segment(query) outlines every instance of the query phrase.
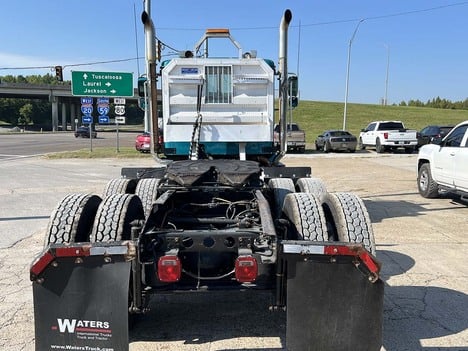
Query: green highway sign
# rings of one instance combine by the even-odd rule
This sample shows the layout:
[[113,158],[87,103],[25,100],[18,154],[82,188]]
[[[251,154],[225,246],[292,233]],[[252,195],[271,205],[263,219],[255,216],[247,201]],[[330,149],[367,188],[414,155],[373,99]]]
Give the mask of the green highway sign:
[[133,73],[111,72],[96,72],[72,71],[72,96],[87,96],[110,97],[134,97],[133,82]]

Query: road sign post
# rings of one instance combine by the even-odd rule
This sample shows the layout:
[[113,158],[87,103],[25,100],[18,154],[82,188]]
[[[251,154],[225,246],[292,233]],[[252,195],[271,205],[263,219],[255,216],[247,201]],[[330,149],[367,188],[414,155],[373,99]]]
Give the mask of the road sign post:
[[116,134],[117,140],[116,138],[117,144],[116,143],[117,152],[120,152],[119,147],[119,125],[120,124],[116,123]]
[[81,111],[83,115],[82,116],[82,124],[88,124],[90,141],[90,152],[94,151],[93,150],[92,131],[93,116],[92,118],[93,106],[93,98],[91,97],[82,97],[81,100]]
[[117,138],[117,152],[119,152],[119,124],[125,124],[125,117],[121,116],[116,116],[115,119],[116,128]]
[[125,124],[125,117],[121,116],[125,114],[125,105],[126,101],[125,98],[119,98],[114,98],[114,107],[116,116],[115,119],[117,135],[117,152],[119,152],[119,123],[121,123]]
[[86,96],[109,97],[134,97],[133,84],[133,74],[124,72],[99,72],[77,71],[72,71],[72,96]]
[[89,123],[88,128],[89,126],[89,131],[90,147],[90,152],[93,152],[93,142],[92,138],[93,140],[92,131],[92,123]]

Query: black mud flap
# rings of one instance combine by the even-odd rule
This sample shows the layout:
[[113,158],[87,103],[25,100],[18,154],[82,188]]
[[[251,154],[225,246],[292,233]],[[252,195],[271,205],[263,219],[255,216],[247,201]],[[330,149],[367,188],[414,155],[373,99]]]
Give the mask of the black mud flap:
[[325,251],[328,253],[323,253],[324,245],[314,245],[310,250],[291,250],[283,255],[287,268],[287,351],[295,351],[318,350],[324,351],[365,350],[380,351],[382,344],[383,301],[384,291],[384,284],[376,275],[368,270],[364,261],[373,257],[360,247],[356,252],[356,247],[350,246],[337,246],[339,252],[357,253],[346,255],[333,255],[329,245]]
[[128,256],[124,253],[125,247],[116,247],[120,249],[110,254],[102,252],[112,251],[112,248],[100,248],[96,254],[96,248],[92,249],[75,248],[74,252],[66,248],[55,247],[46,251],[33,264],[31,268],[31,279],[33,283],[33,291],[35,326],[35,340],[36,350],[129,350],[128,337],[128,293],[131,264],[128,260]]

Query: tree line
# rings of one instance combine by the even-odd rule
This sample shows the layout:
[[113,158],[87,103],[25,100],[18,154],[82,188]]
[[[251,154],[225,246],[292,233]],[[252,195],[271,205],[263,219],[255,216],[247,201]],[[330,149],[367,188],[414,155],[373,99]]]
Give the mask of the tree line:
[[[52,113],[52,104],[48,100],[40,99],[6,98],[0,98],[0,121],[6,124],[14,126],[27,126],[47,129],[52,127],[52,123],[51,119]],[[50,74],[45,75],[15,76],[10,75],[0,76],[0,83],[14,83],[42,85],[71,85],[71,81],[58,82],[55,76]],[[144,113],[135,103],[127,103],[126,108],[126,124],[143,124]],[[112,102],[110,107],[113,109]]]
[[404,101],[400,102],[399,106],[407,106],[424,107],[444,109],[468,110],[468,97],[463,101],[459,101],[453,102],[447,99],[437,97],[429,100],[425,103],[419,100],[410,100],[407,102]]

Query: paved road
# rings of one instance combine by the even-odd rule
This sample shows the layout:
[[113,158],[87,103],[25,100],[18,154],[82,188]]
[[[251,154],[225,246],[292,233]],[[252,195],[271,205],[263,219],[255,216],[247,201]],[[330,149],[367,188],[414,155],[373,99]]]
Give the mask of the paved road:
[[[430,200],[421,198],[417,192],[414,165],[417,155],[335,154],[289,155],[284,162],[288,165],[311,165],[314,175],[324,180],[329,191],[351,191],[361,196],[367,206],[373,223],[377,245],[377,255],[383,264],[382,276],[385,282],[384,331],[383,350],[392,351],[447,351],[468,350],[468,267],[466,263],[468,240],[468,206],[451,197]],[[41,249],[48,214],[65,193],[85,190],[100,193],[108,180],[119,175],[121,166],[139,166],[152,164],[152,160],[98,160],[46,160],[36,157],[0,162],[2,186],[0,200],[0,268],[0,350],[33,350],[34,338],[32,297],[28,271],[32,259]],[[208,295],[198,294],[154,297],[151,304],[152,311],[137,324],[131,334],[130,350],[285,350],[285,321],[283,313],[270,313],[267,308],[271,298],[268,294],[245,293],[239,294],[221,292]]]
[[5,132],[0,132],[0,161],[4,160],[42,155],[48,153],[54,152],[69,151],[102,147],[134,147],[135,139],[138,132],[127,132],[119,131],[118,135],[115,131],[102,132],[98,130],[98,136],[96,139],[82,138],[75,138],[73,132],[41,133],[19,133],[13,134]]

